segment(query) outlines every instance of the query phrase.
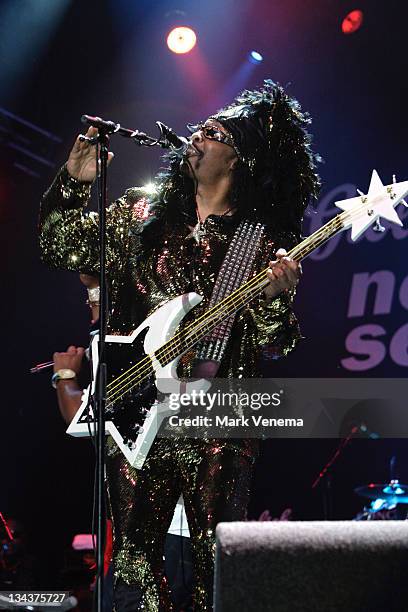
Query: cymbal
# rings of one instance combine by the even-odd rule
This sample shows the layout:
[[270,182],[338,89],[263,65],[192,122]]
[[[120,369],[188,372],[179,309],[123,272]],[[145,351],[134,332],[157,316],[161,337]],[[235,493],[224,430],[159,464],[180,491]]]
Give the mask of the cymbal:
[[408,504],[408,485],[400,484],[397,480],[393,480],[389,483],[385,484],[371,484],[355,488],[354,491],[359,495],[371,499],[383,499],[389,502],[391,501],[395,504],[399,503],[402,504]]

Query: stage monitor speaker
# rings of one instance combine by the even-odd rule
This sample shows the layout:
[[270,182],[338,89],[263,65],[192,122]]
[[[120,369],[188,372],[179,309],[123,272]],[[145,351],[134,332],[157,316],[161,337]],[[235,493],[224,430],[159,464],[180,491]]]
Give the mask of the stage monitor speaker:
[[214,612],[408,612],[408,521],[377,521],[313,522],[260,522],[220,523],[217,528],[214,605]]

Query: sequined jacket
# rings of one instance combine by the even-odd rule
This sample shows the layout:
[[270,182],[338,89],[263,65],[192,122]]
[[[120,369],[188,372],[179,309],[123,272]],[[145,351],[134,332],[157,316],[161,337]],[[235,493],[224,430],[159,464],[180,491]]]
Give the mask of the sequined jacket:
[[[144,251],[140,235],[147,211],[147,201],[140,189],[131,188],[107,209],[107,274],[110,291],[109,333],[127,334],[137,327],[149,314],[169,300],[183,293],[194,291],[204,296],[204,300],[190,312],[193,318],[205,311],[219,269],[238,222],[235,216],[210,215],[205,222],[207,239],[198,245],[190,236],[192,230],[187,224],[169,228],[159,248]],[[98,218],[96,213],[84,211],[90,197],[90,186],[73,180],[64,166],[42,199],[40,215],[40,247],[43,261],[54,268],[98,274]],[[285,355],[291,351],[301,337],[297,320],[292,310],[294,291],[282,293],[270,302],[260,296],[237,314],[226,352],[220,366],[219,377],[248,377],[259,376],[258,359],[262,353],[274,358]],[[254,270],[259,271],[266,267],[276,248],[293,246],[293,237],[277,231],[266,236],[255,261]],[[192,362],[185,358],[183,375],[189,375],[188,364]]]

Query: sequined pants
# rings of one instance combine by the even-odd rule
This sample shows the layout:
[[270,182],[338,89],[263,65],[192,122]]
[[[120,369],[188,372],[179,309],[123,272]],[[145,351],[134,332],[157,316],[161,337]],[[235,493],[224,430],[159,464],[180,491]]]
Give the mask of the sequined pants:
[[173,610],[170,593],[164,571],[163,556],[164,542],[178,498],[183,494],[191,537],[195,584],[194,597],[194,612],[206,612],[212,610],[213,574],[215,543],[215,527],[218,522],[245,520],[255,454],[241,446],[226,440],[178,440],[156,439],[142,470],[136,470],[130,467],[123,455],[113,445],[109,445],[107,456],[107,472],[109,499],[113,522],[114,538],[113,557],[116,585],[115,611],[120,612],[142,610],[150,612],[167,612]]

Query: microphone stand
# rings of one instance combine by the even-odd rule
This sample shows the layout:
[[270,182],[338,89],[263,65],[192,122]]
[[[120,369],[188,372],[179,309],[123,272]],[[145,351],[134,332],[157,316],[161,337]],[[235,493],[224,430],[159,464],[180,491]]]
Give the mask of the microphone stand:
[[102,612],[103,606],[104,584],[104,555],[106,528],[106,514],[104,488],[105,460],[105,416],[107,367],[105,361],[105,343],[107,324],[107,307],[106,250],[106,217],[107,195],[107,169],[109,137],[109,132],[101,127],[98,134],[98,165],[99,173],[97,172],[99,228],[100,260],[100,306],[98,356],[98,367],[96,379],[94,403],[97,422],[96,441],[96,489],[97,521],[97,564],[96,603],[97,611]]
[[332,513],[332,492],[331,487],[332,483],[331,478],[331,469],[342,453],[347,445],[350,443],[353,437],[358,431],[358,427],[353,426],[346,438],[342,439],[335,452],[320,472],[314,481],[311,488],[316,489],[321,482],[325,482],[325,488],[322,494],[323,498],[323,504],[324,520],[330,520]]
[[99,320],[98,365],[95,384],[95,394],[93,398],[94,416],[94,432],[96,444],[96,486],[97,528],[97,562],[96,585],[96,606],[97,612],[103,612],[104,586],[104,548],[106,529],[105,486],[105,410],[106,400],[107,366],[105,359],[105,343],[108,313],[108,303],[106,269],[106,218],[107,196],[107,170],[110,135],[115,133],[131,139],[139,145],[150,146],[158,145],[163,148],[179,148],[187,143],[184,139],[180,139],[164,124],[157,122],[160,132],[160,137],[156,139],[136,130],[125,129],[118,123],[87,115],[82,115],[81,122],[98,128],[98,133],[93,139],[83,136],[80,140],[87,140],[92,144],[97,145],[97,177],[100,250],[99,254],[100,274],[100,316]]

